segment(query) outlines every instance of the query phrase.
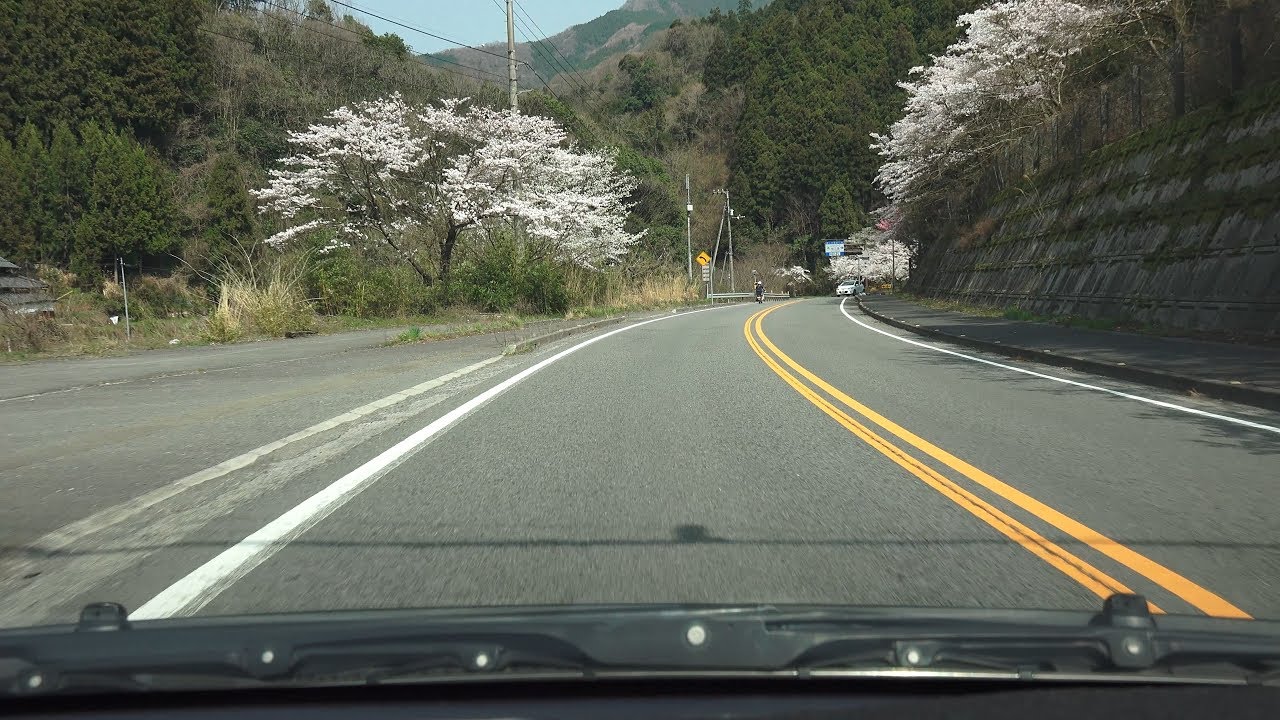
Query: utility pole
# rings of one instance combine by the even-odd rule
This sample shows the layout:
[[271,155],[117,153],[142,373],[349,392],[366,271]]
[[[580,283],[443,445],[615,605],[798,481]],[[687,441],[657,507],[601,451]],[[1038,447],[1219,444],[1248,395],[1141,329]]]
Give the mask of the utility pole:
[[[711,263],[710,281],[708,285],[708,297],[715,292],[715,266],[717,258],[719,257],[718,252],[720,241],[723,232],[725,216],[722,212]],[[716,190],[715,193],[720,193],[722,190]]]
[[[730,195],[728,189],[718,189],[712,192],[718,194],[722,194],[726,197],[725,204],[725,211],[722,217],[722,227],[727,219],[728,231],[728,264],[731,283],[731,292],[736,292],[736,287],[734,275],[732,233],[732,222],[733,212],[731,208],[729,199]],[[717,253],[718,251],[718,238],[717,239]]]
[[686,210],[687,220],[687,244],[688,266],[688,273],[689,281],[692,282],[692,266],[691,233],[691,215],[693,207],[691,200],[690,176],[686,172],[685,185],[687,200]]
[[728,238],[728,252],[729,268],[731,284],[731,292],[736,292],[736,288],[734,272],[734,261],[732,227],[733,211],[729,202],[729,193],[726,189],[725,193],[726,201],[726,211],[728,218],[727,222]]
[[515,44],[513,0],[506,0],[507,42],[509,89],[509,96],[510,107],[512,114],[518,114],[517,67]]

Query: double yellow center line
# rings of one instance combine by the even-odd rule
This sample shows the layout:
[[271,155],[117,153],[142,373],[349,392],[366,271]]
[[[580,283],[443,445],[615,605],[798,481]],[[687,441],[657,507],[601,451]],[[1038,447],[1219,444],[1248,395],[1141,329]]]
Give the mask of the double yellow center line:
[[[743,330],[749,345],[765,364],[801,395],[857,437],[950,500],[1100,597],[1134,592],[1124,584],[1024,524],[937,471],[856,418],[855,414],[929,457],[1076,540],[1114,560],[1209,615],[1248,619],[1249,615],[1226,600],[1186,578],[1052,508],[914,434],[836,388],[796,362],[772,343],[761,327],[764,317],[792,302],[758,311],[747,320]],[[1152,603],[1152,612],[1163,612]]]

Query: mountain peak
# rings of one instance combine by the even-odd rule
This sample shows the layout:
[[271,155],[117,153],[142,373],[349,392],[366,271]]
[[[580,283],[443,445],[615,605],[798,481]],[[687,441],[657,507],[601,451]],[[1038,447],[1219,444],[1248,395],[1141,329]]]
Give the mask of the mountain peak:
[[[523,61],[532,63],[537,73],[543,78],[550,78],[562,72],[565,67],[583,70],[592,67],[606,58],[641,46],[650,36],[668,27],[675,19],[704,16],[716,7],[726,12],[738,6],[737,0],[626,0],[621,6],[587,22],[575,25],[551,36],[546,44],[532,47],[527,43],[517,43],[517,57]],[[481,70],[505,76],[506,68],[505,60],[464,48],[456,48],[436,54]],[[521,82],[541,82],[533,77],[524,77],[525,70],[522,65]],[[753,0],[752,5],[759,8],[769,0]],[[553,60],[550,45],[555,47],[555,56]]]

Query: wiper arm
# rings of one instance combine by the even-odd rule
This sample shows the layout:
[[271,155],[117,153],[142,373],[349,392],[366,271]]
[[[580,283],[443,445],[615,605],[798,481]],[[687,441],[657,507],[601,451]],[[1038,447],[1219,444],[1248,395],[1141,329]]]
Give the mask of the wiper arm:
[[[880,627],[885,635],[871,639],[839,639],[815,645],[797,659],[796,666],[810,671],[884,669],[948,671],[1001,671],[1024,676],[1063,673],[1136,674],[1147,676],[1183,677],[1192,672],[1222,678],[1224,669],[1239,682],[1280,684],[1280,643],[1273,637],[1160,628],[1150,614],[1145,599],[1136,595],[1114,595],[1106,601],[1103,612],[1087,627],[1047,629],[1001,625],[946,629],[929,624],[915,629],[906,624],[895,631]],[[793,620],[786,625],[791,630],[804,625]],[[830,619],[819,621],[831,629]]]
[[289,669],[280,677],[292,680],[343,679],[375,684],[403,678],[437,674],[453,676],[465,673],[497,673],[518,671],[569,672],[577,675],[590,674],[593,661],[578,649],[555,638],[527,633],[495,633],[455,637],[425,637],[372,643],[349,641],[295,647]]
[[[548,633],[502,628],[456,633],[395,628],[332,631],[313,639],[286,634],[273,638],[266,632],[250,646],[236,641],[150,647],[143,637],[123,644],[123,650],[111,643],[103,643],[116,652],[78,652],[51,662],[42,660],[38,654],[16,653],[11,655],[15,667],[8,690],[15,694],[115,690],[135,691],[171,688],[233,687],[325,682],[379,683],[402,677],[437,673],[443,676],[523,670],[572,672],[579,676],[590,671],[591,659],[573,645]],[[101,603],[85,607],[75,633],[81,641],[107,640],[119,632],[133,633],[124,608],[114,603]],[[0,659],[7,654],[0,644]],[[69,644],[78,638],[66,637]]]

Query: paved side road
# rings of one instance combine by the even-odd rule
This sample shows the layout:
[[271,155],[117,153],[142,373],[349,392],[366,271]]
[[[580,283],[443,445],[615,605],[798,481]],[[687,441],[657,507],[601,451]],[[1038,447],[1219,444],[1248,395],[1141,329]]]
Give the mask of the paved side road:
[[[139,352],[117,357],[95,358],[63,358],[0,366],[0,402],[47,393],[175,375],[222,371],[248,367],[317,359],[351,351],[376,348],[395,338],[407,327],[355,331],[290,339],[266,340],[238,344],[182,347]],[[582,325],[586,320],[540,320],[527,323],[521,329],[492,334],[502,342],[511,343],[552,330]],[[424,331],[447,330],[457,325],[423,326]]]
[[[1273,469],[1280,454],[1280,415],[1029,363],[993,365],[969,349],[918,342],[825,298],[789,303],[724,307],[647,319],[549,343],[521,356],[497,357],[471,340],[437,344],[430,357],[411,347],[352,353],[264,376],[258,370],[156,380],[126,395],[111,387],[47,396],[24,408],[29,417],[70,423],[88,408],[107,417],[145,396],[126,437],[45,466],[36,458],[0,477],[0,492],[26,504],[0,519],[9,553],[0,564],[0,625],[70,619],[85,601],[116,599],[143,617],[335,608],[590,602],[807,602],[1005,607],[1094,608],[1101,593],[1140,591],[1165,612],[1280,618],[1280,522],[1271,511]],[[256,447],[382,401],[393,400],[202,482],[176,488],[174,482]],[[213,404],[221,393],[228,403],[193,423],[154,420],[189,397]],[[146,437],[148,459],[172,456],[176,464],[131,465],[115,445],[138,447]],[[202,452],[204,441],[234,436],[223,416],[248,429],[243,443]],[[52,477],[77,490],[27,503],[26,487],[57,489]]]

